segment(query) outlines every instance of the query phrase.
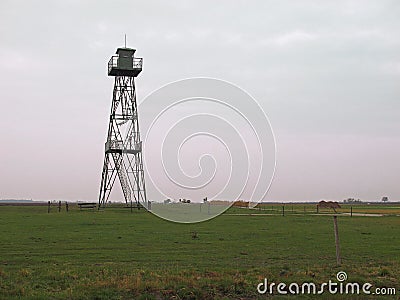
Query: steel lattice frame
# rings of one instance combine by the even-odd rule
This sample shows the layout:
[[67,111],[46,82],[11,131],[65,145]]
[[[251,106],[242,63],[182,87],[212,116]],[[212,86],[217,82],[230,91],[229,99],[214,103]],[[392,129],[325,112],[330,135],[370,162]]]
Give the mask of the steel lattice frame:
[[105,207],[117,176],[121,185],[126,204],[132,206],[134,202],[139,208],[142,205],[148,208],[145,185],[142,155],[142,145],[140,136],[134,77],[130,76],[116,76],[114,86],[107,141],[105,145],[105,153],[99,197],[99,207]]

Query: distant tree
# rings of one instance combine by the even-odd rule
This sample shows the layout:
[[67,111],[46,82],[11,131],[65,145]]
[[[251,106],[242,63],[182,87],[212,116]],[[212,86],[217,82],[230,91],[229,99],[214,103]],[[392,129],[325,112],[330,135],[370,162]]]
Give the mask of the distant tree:
[[387,202],[389,200],[388,197],[384,196],[383,198],[382,196],[382,202]]

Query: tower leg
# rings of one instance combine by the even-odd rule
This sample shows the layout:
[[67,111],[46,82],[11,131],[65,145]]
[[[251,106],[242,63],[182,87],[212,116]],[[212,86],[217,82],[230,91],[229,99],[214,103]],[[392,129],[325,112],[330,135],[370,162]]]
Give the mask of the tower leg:
[[100,189],[99,198],[99,202],[98,207],[100,210],[100,207],[105,207],[106,204],[108,200],[109,195],[114,184],[116,176],[113,166],[111,164],[110,160],[110,156],[109,154],[105,154],[105,156],[103,166],[102,176]]

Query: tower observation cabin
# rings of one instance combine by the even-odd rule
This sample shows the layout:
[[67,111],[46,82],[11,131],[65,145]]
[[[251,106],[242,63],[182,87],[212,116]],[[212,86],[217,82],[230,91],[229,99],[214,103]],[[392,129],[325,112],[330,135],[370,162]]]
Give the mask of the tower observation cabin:
[[136,77],[142,70],[142,66],[143,58],[134,58],[134,54],[136,50],[131,48],[118,48],[115,55],[112,56],[108,63],[108,76],[123,76]]

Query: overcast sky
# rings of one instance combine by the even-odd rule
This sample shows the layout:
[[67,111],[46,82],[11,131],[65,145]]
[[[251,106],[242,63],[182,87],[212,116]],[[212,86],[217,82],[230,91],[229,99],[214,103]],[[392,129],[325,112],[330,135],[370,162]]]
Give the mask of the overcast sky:
[[242,87],[258,101],[270,119],[276,137],[277,155],[276,175],[265,201],[340,200],[350,197],[376,201],[387,195],[390,200],[400,200],[399,178],[400,170],[400,1],[156,1],[1,1],[0,5],[0,101],[1,105],[0,132],[0,198],[32,198],[36,200],[97,200],[100,181],[113,81],[106,73],[107,60],[123,42],[126,32],[129,46],[137,49],[136,55],[144,58],[144,70],[136,80],[138,102],[154,90],[169,82],[190,77],[209,77],[223,79]]

